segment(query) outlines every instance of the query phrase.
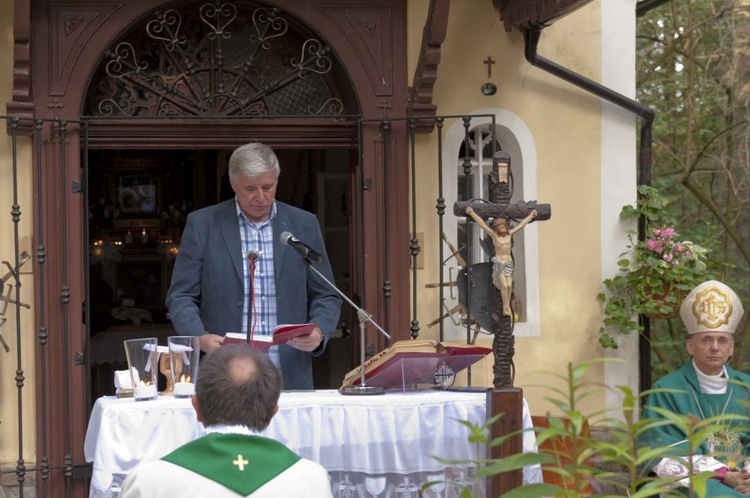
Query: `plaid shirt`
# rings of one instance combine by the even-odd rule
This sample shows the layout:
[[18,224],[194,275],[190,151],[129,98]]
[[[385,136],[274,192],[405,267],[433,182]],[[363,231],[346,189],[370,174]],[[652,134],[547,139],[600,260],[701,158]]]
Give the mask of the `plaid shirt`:
[[[242,211],[235,197],[241,241],[244,255],[243,276],[245,292],[242,331],[250,335],[270,335],[272,330],[277,324],[276,291],[275,287],[273,257],[273,230],[271,222],[276,217],[276,206],[274,202],[269,216],[265,221],[258,223],[248,220]],[[256,251],[261,255],[254,263],[252,311],[251,331],[248,331],[248,318],[250,313],[248,295],[251,278],[250,270],[251,262],[247,256],[252,249]],[[279,367],[278,347],[274,345],[269,352],[269,357]]]

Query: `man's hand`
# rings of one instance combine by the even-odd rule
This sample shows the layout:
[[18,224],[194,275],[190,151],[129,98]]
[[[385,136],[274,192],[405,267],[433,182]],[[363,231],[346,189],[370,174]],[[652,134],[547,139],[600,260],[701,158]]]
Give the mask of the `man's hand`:
[[723,482],[728,486],[736,490],[737,492],[750,495],[750,471],[744,469],[740,471],[730,471],[725,474]]
[[205,334],[200,337],[200,349],[206,353],[210,353],[219,348],[222,344],[224,337],[216,334]]
[[315,327],[309,335],[292,338],[286,343],[290,346],[302,351],[310,352],[316,349],[322,341],[323,335],[319,328]]

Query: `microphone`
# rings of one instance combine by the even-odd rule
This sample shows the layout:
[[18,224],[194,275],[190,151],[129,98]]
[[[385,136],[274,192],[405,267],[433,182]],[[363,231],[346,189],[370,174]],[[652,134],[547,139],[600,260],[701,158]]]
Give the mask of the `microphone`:
[[323,256],[306,244],[294,237],[292,233],[286,231],[281,233],[280,238],[281,243],[293,247],[301,256],[307,260],[309,258],[321,264],[324,260]]
[[260,254],[258,251],[254,250],[250,250],[247,255],[247,256],[249,260],[254,262],[258,260],[260,258]]

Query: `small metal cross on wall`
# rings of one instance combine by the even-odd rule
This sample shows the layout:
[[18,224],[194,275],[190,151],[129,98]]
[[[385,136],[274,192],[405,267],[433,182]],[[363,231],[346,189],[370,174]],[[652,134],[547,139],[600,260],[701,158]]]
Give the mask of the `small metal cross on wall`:
[[482,62],[487,65],[488,75],[488,77],[491,77],[491,71],[492,65],[493,65],[497,62],[493,60],[492,59],[489,55],[487,59]]

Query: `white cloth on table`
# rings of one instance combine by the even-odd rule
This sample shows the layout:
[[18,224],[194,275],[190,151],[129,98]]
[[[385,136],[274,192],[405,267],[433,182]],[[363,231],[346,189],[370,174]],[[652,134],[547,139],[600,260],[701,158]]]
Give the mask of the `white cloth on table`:
[[90,488],[90,497],[108,497],[119,491],[119,486],[127,475],[140,463],[157,460],[178,447],[204,434],[203,426],[198,421],[189,399],[177,399],[167,396],[160,396],[157,400],[136,402],[133,398],[123,398],[107,397],[98,399],[91,414],[84,444],[84,453],[86,460],[93,462],[93,472]]
[[[394,490],[408,475],[412,483],[427,476],[446,475],[446,466],[433,457],[470,461],[477,460],[477,448],[468,441],[469,430],[458,421],[465,420],[480,426],[486,419],[486,392],[427,391],[389,393],[379,396],[344,396],[333,390],[321,391],[283,392],[279,401],[279,411],[263,435],[278,440],[302,457],[321,464],[331,474],[334,491],[345,485],[362,486],[365,478],[386,476]],[[202,425],[198,423],[189,400],[160,396],[158,400],[137,402],[130,398],[105,397],[97,400],[90,419],[84,447],[86,460],[94,463],[89,497],[97,498],[115,495],[124,479],[139,463],[157,460],[181,445],[203,435]],[[537,452],[536,442],[528,406],[524,399],[523,404],[523,450]],[[542,482],[540,465],[524,468],[524,484]],[[467,464],[455,468],[471,468]]]

